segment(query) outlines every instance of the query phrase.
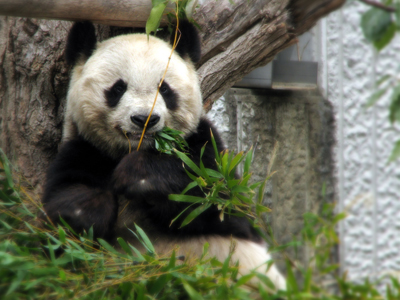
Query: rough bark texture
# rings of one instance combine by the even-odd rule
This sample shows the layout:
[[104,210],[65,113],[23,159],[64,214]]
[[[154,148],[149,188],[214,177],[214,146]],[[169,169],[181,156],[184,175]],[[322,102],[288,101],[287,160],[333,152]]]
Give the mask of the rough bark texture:
[[[64,0],[32,0],[28,1],[24,0],[0,0],[0,15],[14,16],[47,19],[70,20],[68,21],[83,20],[90,20],[96,23],[117,26],[143,27],[149,15],[151,8],[151,1],[147,0],[115,0],[111,1],[107,0],[82,0],[78,1]],[[173,11],[175,6],[172,2],[168,4],[167,11]],[[164,17],[162,23],[166,23],[168,17]]]
[[[71,23],[64,21],[50,21],[24,18],[0,17],[0,146],[31,185],[40,193],[48,163],[55,155],[60,141],[65,99],[69,77],[69,69],[63,58],[66,36]],[[278,52],[296,42],[296,36],[311,28],[318,18],[341,5],[345,0],[249,0],[235,1],[232,5],[230,0],[202,0],[193,17],[201,27],[202,49],[202,58],[198,66],[205,102],[206,109],[233,84],[255,68],[270,62]],[[114,35],[117,29],[102,25],[97,26],[100,39]]]

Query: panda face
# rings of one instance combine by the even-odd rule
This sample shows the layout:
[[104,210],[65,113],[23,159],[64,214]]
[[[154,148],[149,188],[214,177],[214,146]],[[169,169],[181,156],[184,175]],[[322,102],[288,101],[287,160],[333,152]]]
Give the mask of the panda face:
[[[137,147],[145,123],[149,115],[156,97],[158,87],[166,69],[172,47],[167,43],[159,39],[141,34],[131,34],[113,38],[98,44],[96,48],[87,60],[82,59],[74,66],[67,99],[67,109],[64,130],[64,139],[69,139],[78,134],[115,157],[128,151],[130,143],[132,147]],[[145,149],[154,146],[153,134],[166,126],[183,132],[185,136],[195,131],[202,113],[202,99],[198,79],[192,62],[181,57],[177,53],[173,53],[163,82],[160,88],[141,148]]]

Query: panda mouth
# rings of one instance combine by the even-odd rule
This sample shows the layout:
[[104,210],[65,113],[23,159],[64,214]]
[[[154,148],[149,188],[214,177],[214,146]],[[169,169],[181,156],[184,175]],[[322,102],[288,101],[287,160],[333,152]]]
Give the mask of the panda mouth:
[[[129,132],[124,130],[120,127],[118,127],[119,131],[125,139],[134,140],[140,140],[142,135],[142,131],[140,132]],[[145,133],[143,137],[143,139],[153,139],[155,133]]]
[[[142,135],[142,132],[139,133],[135,132],[127,132],[126,135],[129,139],[140,139]],[[154,134],[149,134],[145,133],[143,137],[143,139],[146,139],[154,137]]]

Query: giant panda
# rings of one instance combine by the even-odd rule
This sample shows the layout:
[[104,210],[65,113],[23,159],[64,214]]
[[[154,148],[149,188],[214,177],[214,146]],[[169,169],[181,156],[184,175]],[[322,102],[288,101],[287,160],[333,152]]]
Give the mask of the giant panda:
[[[186,208],[187,204],[169,200],[167,195],[180,193],[191,181],[181,160],[171,154],[163,154],[155,150],[154,133],[161,130],[166,126],[181,131],[189,147],[188,154],[193,161],[199,163],[201,148],[206,144],[202,160],[206,168],[216,169],[215,157],[210,138],[211,129],[219,149],[223,151],[223,143],[216,130],[205,116],[199,82],[194,65],[200,59],[200,41],[195,28],[189,22],[182,22],[180,28],[181,37],[176,49],[173,53],[143,140],[140,150],[129,152],[130,145],[135,150],[152,106],[172,49],[171,44],[153,36],[148,37],[144,34],[122,35],[97,43],[94,26],[89,22],[78,22],[73,25],[69,33],[65,52],[67,62],[73,66],[68,93],[63,131],[63,143],[54,161],[49,168],[42,202],[48,218],[54,222],[59,222],[61,217],[77,232],[88,231],[92,226],[95,238],[102,238],[114,243],[119,236],[140,249],[140,244],[129,230],[136,224],[144,230],[152,241],[158,254],[167,256],[175,249],[187,259],[201,257],[204,243],[209,242],[209,255],[223,261],[227,258],[234,244],[233,262],[239,261],[239,272],[244,275],[253,269],[267,274],[278,289],[285,289],[285,280],[274,264],[268,268],[266,262],[271,260],[264,242],[246,219],[227,214],[221,222],[218,207],[211,207],[186,226],[179,229],[179,221],[170,226],[171,221]],[[200,190],[192,189],[189,194],[199,196],[203,195]]]

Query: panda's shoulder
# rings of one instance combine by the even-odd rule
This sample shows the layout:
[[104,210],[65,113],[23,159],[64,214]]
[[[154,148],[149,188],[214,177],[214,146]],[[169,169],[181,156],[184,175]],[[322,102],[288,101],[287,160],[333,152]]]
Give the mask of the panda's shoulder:
[[102,151],[81,137],[79,136],[71,140],[64,142],[61,146],[58,154],[48,170],[48,177],[51,178],[55,175],[61,172],[71,172],[71,170],[81,171],[94,169],[110,169],[114,168],[117,162],[111,158]]
[[212,147],[211,139],[213,137],[216,143],[218,150],[221,151],[225,148],[223,141],[216,128],[214,125],[207,117],[203,116],[200,120],[196,131],[192,135],[187,138],[187,141],[189,145],[189,148],[194,149],[198,149],[203,147],[207,143],[210,148]]

